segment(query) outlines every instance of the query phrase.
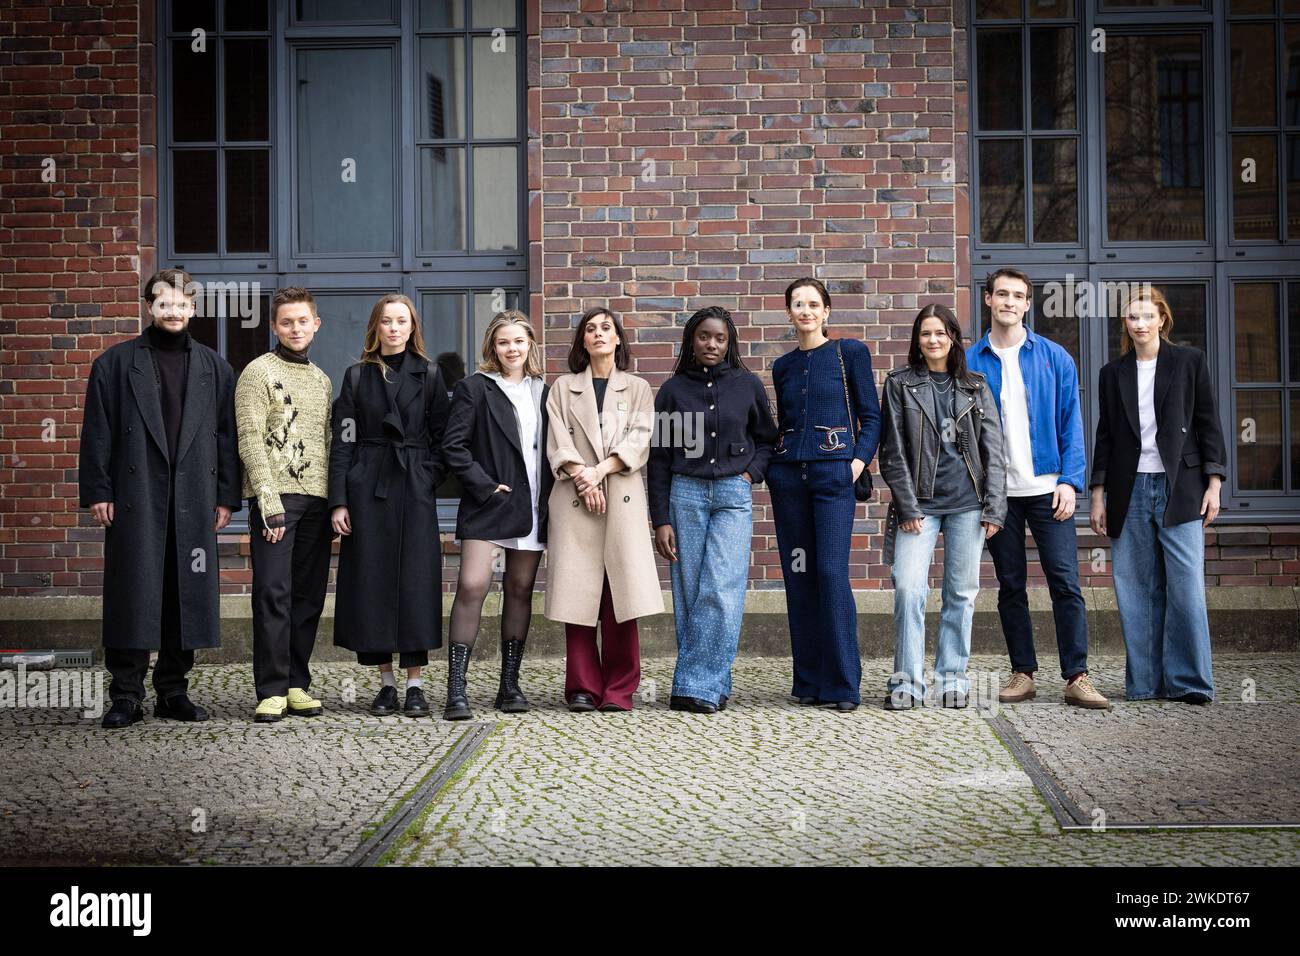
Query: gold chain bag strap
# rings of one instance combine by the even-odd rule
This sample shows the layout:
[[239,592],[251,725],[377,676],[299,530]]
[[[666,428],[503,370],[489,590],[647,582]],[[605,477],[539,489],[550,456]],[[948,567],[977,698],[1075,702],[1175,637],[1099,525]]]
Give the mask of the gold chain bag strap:
[[[842,356],[840,342],[837,338],[835,342],[835,349],[839,363],[849,424],[856,444],[860,428],[856,427],[857,421],[852,409],[849,392],[846,369]],[[854,495],[856,501],[868,501],[873,493],[873,481],[868,462],[857,479],[854,483]]]

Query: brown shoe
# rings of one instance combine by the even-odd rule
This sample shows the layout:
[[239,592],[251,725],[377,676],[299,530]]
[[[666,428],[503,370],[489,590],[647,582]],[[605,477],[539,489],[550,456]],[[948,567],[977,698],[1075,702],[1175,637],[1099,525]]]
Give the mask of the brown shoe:
[[1020,672],[1014,672],[1009,682],[999,693],[999,703],[1018,703],[1033,699],[1036,695],[1035,684],[1032,675]]
[[1099,693],[1090,680],[1086,672],[1065,686],[1064,699],[1067,704],[1092,709],[1110,709],[1111,705],[1109,700]]

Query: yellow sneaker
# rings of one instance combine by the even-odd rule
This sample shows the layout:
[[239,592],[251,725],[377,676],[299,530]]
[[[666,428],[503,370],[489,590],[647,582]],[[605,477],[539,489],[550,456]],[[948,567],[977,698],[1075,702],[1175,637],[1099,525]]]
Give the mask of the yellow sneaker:
[[305,690],[298,688],[290,688],[287,697],[287,707],[290,714],[298,716],[315,716],[321,714],[323,709],[320,701],[310,696]]
[[282,719],[285,712],[287,698],[280,696],[271,696],[261,700],[256,708],[254,722],[276,722]]

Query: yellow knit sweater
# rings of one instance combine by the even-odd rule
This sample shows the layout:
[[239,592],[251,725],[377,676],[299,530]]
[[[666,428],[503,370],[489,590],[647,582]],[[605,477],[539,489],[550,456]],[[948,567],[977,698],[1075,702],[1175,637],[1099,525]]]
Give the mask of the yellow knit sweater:
[[249,363],[239,377],[235,397],[240,457],[244,467],[243,493],[246,498],[256,497],[263,519],[285,512],[279,495],[294,493],[327,498],[332,385],[328,376],[316,365],[291,363],[270,351]]

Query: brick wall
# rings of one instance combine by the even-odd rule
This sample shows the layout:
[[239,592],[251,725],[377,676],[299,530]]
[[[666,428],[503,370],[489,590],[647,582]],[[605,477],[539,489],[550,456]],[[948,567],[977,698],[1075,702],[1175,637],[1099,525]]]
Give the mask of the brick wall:
[[0,366],[0,590],[4,593],[69,593],[98,587],[102,534],[77,507],[77,442],[82,398],[91,360],[107,346],[138,331],[141,258],[151,254],[152,228],[142,235],[140,143],[152,121],[152,79],[142,80],[142,61],[150,50],[138,24],[153,22],[133,1],[85,5],[9,0],[0,16]]
[[[870,343],[879,378],[902,361],[912,318],[921,304],[935,300],[955,307],[967,326],[969,271],[966,60],[966,3],[867,0],[866,9],[807,0],[542,0],[527,4],[529,312],[543,329],[549,372],[562,372],[575,316],[592,304],[607,304],[625,318],[640,373],[656,386],[669,374],[685,317],[702,305],[722,303],[735,313],[746,361],[768,382],[774,358],[795,346],[781,297],[789,280],[811,274],[825,281],[834,296],[833,332]],[[0,530],[0,595],[98,593],[102,533],[76,506],[76,440],[85,378],[94,355],[140,329],[139,283],[155,267],[156,172],[153,1],[82,4],[6,0],[0,7]],[[1220,527],[1207,537],[1207,582],[1213,586],[1300,584],[1300,528]],[[851,570],[855,588],[889,587],[879,553],[885,503],[859,505]],[[781,580],[768,494],[757,490],[751,586],[779,589]],[[250,585],[246,537],[226,535],[221,543],[223,589],[239,593]],[[1080,553],[1084,584],[1109,585],[1109,543],[1082,535]],[[455,581],[455,548],[449,544],[445,584]],[[46,157],[54,159],[54,182],[41,180]],[[54,441],[41,440],[51,419]]]
[[[962,310],[966,300],[954,293],[965,274],[968,215],[953,182],[965,182],[965,30],[955,29],[952,3],[869,3],[867,8],[779,0],[646,3],[617,0],[566,4],[543,1],[540,22],[540,171],[542,284],[531,305],[544,314],[549,368],[561,372],[575,315],[600,302],[620,313],[632,339],[638,373],[657,386],[670,373],[685,317],[706,304],[725,304],[735,314],[746,362],[770,384],[770,364],[797,343],[784,309],[783,290],[793,278],[812,275],[824,281],[833,297],[832,334],[866,339],[873,351],[879,380],[905,356],[911,323],[920,304],[934,300]],[[888,575],[878,552],[885,505],[861,505],[850,572],[855,587],[886,587]],[[781,574],[768,494],[757,492],[752,585],[780,588]]]

